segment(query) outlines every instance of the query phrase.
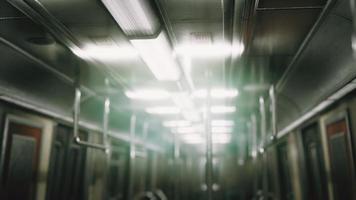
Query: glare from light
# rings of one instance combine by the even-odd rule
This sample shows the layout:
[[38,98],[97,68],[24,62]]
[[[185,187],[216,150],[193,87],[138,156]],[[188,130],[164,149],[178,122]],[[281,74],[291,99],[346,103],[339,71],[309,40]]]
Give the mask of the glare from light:
[[235,58],[241,56],[245,49],[244,45],[241,43],[235,43],[232,48],[232,57]]
[[158,81],[177,81],[180,77],[180,71],[178,66],[171,52],[171,48],[170,47],[169,42],[164,32],[161,32],[157,38],[149,39],[137,39],[131,40],[131,42],[135,48],[136,48],[140,55],[143,60],[149,68]]
[[149,5],[149,1],[145,0],[128,0],[130,1],[124,0],[101,0],[121,28],[125,33],[126,35],[131,36],[153,35],[159,27],[159,21],[154,12]]
[[[203,135],[195,133],[196,134],[187,134],[181,135],[181,140],[182,138],[183,142],[191,144],[202,144],[206,143],[206,139]],[[229,134],[212,134],[212,143],[215,144],[226,144],[230,142],[231,142],[231,135]]]
[[192,109],[194,106],[192,99],[189,97],[187,93],[176,93],[172,95],[172,99],[176,106],[177,106],[183,109]]
[[[234,89],[215,88],[214,88],[210,90],[210,96],[215,99],[233,98],[237,96],[238,96],[238,90]],[[193,97],[198,98],[207,98],[207,90],[205,89],[200,89],[193,92]]]
[[114,61],[127,60],[135,58],[138,56],[138,52],[132,47],[128,46],[119,46],[115,44],[108,44],[105,43],[101,44],[89,44],[85,45],[81,48],[71,48],[72,52],[79,57],[83,59],[97,59],[103,61],[110,61],[108,62]]
[[196,122],[201,120],[201,115],[195,110],[183,110],[182,113],[184,119],[187,120],[191,121]]
[[70,47],[70,50],[77,56],[83,59],[89,59],[91,58],[89,54],[87,53],[82,49],[76,46],[72,46],[74,47]]
[[253,158],[256,158],[257,157],[257,153],[254,149],[254,152],[253,150],[251,154]]
[[159,107],[155,107],[147,108],[146,111],[147,113],[154,114],[162,115],[167,114],[178,114],[182,111],[177,107],[163,106],[157,106]]
[[190,121],[180,120],[176,120],[174,121],[167,121],[163,122],[163,126],[168,127],[179,127],[190,126],[191,124],[191,122]]
[[233,46],[227,43],[218,43],[214,44],[208,43],[210,44],[186,44],[178,45],[175,49],[175,53],[182,56],[196,58],[223,58],[231,55],[235,57],[241,55],[244,50],[244,48],[243,44],[239,44]]
[[193,133],[201,133],[203,130],[201,126],[191,126],[189,127],[180,127],[175,130],[175,132],[180,134]]
[[231,133],[233,129],[230,127],[212,127],[212,133]]
[[214,126],[234,126],[234,121],[232,120],[212,120],[211,125]]
[[211,90],[211,97],[214,98],[232,98],[237,96],[238,94],[238,90],[234,89],[228,89],[216,88]]
[[211,108],[211,112],[217,114],[230,113],[234,113],[236,110],[237,109],[233,106],[212,106]]
[[204,141],[204,137],[203,139],[202,135],[198,134],[184,134],[186,135],[182,135],[181,138],[184,142],[192,144],[197,144],[205,142]]
[[264,148],[260,148],[259,151],[262,155],[264,152]]
[[226,144],[231,142],[231,134],[214,133],[213,133],[212,136],[212,140],[213,144]]
[[164,90],[158,89],[137,89],[139,90],[127,91],[126,90],[125,94],[128,98],[132,99],[143,100],[149,100],[147,101],[156,100],[162,100],[170,98],[170,93]]

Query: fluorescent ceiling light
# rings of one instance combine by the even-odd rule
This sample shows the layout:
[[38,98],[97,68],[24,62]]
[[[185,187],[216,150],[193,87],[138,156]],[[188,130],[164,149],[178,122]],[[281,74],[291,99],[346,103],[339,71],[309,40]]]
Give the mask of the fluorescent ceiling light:
[[132,59],[137,57],[138,53],[133,47],[129,46],[119,46],[115,43],[114,43],[102,42],[104,43],[91,44],[87,44],[85,45],[81,48],[71,48],[72,52],[79,57],[83,59],[96,59],[104,61],[116,61]]
[[214,126],[234,126],[234,121],[232,120],[212,120],[211,125]]
[[238,90],[234,89],[228,89],[216,88],[211,90],[211,97],[214,98],[232,98],[237,96],[238,94]]
[[201,133],[203,130],[201,126],[195,127],[197,126],[192,126],[190,127],[180,127],[175,130],[176,133],[184,134],[189,133]]
[[167,91],[159,89],[138,89],[140,90],[126,91],[125,93],[128,98],[142,100],[162,100],[170,98],[170,93],[167,92]]
[[194,106],[192,99],[189,97],[187,93],[176,93],[172,95],[172,99],[173,101],[176,105],[177,106],[183,109],[192,109]]
[[203,135],[197,134],[186,134],[184,135],[180,138],[184,141],[183,142],[191,144],[200,144],[205,142],[203,137],[201,136]]
[[157,38],[149,39],[139,39],[131,40],[131,42],[137,50],[141,56],[141,57],[146,64],[157,79],[161,81],[177,81],[180,77],[180,71],[178,66],[171,52],[171,49],[167,38],[164,32],[162,31]]
[[212,133],[231,133],[232,132],[232,128],[230,127],[212,127]]
[[131,36],[139,36],[154,35],[159,28],[160,24],[158,19],[155,14],[150,5],[150,1],[144,0],[102,0],[103,3],[118,24],[125,33],[126,35]]
[[168,127],[182,127],[191,125],[191,122],[189,121],[181,120],[178,120],[174,121],[167,121],[163,122],[163,126]]
[[[181,136],[182,141],[189,144],[201,144],[205,143],[206,139],[203,135],[199,134],[185,134]],[[231,140],[231,135],[229,134],[213,134],[212,137],[212,142],[215,144],[225,144],[230,142]]]
[[237,109],[233,106],[212,106],[211,108],[211,112],[214,113],[218,114],[223,113],[234,113],[236,110]]
[[195,110],[183,110],[182,113],[184,119],[187,120],[196,122],[200,120],[201,118],[201,117],[200,113]]
[[98,59],[106,61],[114,61],[118,60],[135,58],[138,54],[136,50],[132,47],[126,46],[128,47],[120,47],[116,45],[87,45],[83,47],[83,51],[85,52],[91,57],[95,59]]
[[207,43],[205,44],[186,44],[178,45],[175,49],[175,53],[182,56],[196,58],[207,58],[226,57],[230,55],[235,56],[241,55],[244,50],[244,48],[243,44],[240,44],[232,46],[230,44],[224,43],[217,43],[215,44]]
[[[233,98],[237,96],[238,94],[238,90],[234,89],[215,88],[214,88],[210,90],[210,96],[215,99]],[[207,90],[205,89],[200,89],[193,92],[193,96],[197,98],[207,98]]]
[[231,138],[231,134],[212,134],[212,137],[213,143],[226,143],[230,142]]
[[177,107],[161,106],[157,107],[155,107],[147,108],[146,111],[147,113],[154,114],[179,114],[181,112],[179,108]]

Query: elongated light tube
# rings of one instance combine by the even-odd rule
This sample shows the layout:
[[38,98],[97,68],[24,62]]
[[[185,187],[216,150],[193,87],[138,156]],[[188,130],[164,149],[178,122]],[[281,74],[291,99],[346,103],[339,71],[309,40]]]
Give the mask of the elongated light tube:
[[234,126],[234,121],[232,120],[212,120],[211,125],[214,126]]
[[162,100],[170,98],[170,93],[164,90],[158,89],[137,89],[139,90],[126,91],[125,94],[127,97],[131,99],[144,100],[152,101],[157,100]]
[[237,109],[233,106],[212,106],[211,108],[211,112],[215,114],[231,113],[234,113],[236,110]]
[[157,114],[161,115],[168,114],[178,114],[182,111],[177,107],[164,106],[161,106],[157,107],[151,107],[146,109],[146,112],[152,114]]
[[137,39],[131,40],[131,42],[135,48],[136,48],[140,55],[143,60],[149,68],[158,81],[177,81],[180,77],[180,71],[178,66],[172,55],[168,40],[165,33],[162,31],[157,38],[149,39]]
[[156,33],[160,25],[159,20],[152,9],[150,5],[150,1],[144,0],[102,0],[103,3],[118,24],[127,36],[143,36],[152,35]]
[[174,121],[167,121],[163,122],[163,126],[168,127],[181,127],[190,126],[191,124],[191,122],[190,121],[180,120],[176,120]]

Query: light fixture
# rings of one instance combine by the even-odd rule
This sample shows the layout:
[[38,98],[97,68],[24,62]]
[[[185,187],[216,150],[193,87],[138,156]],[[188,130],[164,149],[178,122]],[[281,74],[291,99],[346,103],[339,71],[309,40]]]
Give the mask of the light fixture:
[[199,112],[193,109],[184,109],[186,110],[182,110],[182,114],[184,119],[187,120],[191,121],[196,122],[201,120],[201,116]]
[[171,52],[171,49],[166,34],[162,31],[156,38],[150,39],[137,39],[131,40],[131,42],[135,48],[136,48],[140,55],[143,60],[149,68],[155,77],[160,81],[177,81],[180,77],[180,71],[178,66]]
[[212,106],[211,108],[211,112],[217,114],[230,113],[234,113],[236,110],[237,109],[233,106]]
[[160,106],[156,107],[151,107],[146,109],[146,112],[152,114],[157,114],[161,115],[168,114],[178,114],[182,111],[177,107],[165,106]]
[[212,142],[215,144],[225,144],[230,142],[231,140],[231,135],[229,134],[212,134]]
[[212,120],[211,125],[214,126],[234,126],[234,121],[232,120]]
[[[233,98],[237,96],[238,94],[238,90],[234,89],[215,88],[214,88],[210,90],[210,96],[215,99]],[[200,89],[193,92],[193,97],[198,98],[207,98],[207,90],[205,89]]]
[[201,133],[203,130],[204,129],[200,126],[192,126],[188,127],[180,127],[174,130],[174,132],[181,134],[194,133]]
[[191,122],[190,121],[180,120],[177,120],[173,121],[167,121],[163,122],[163,126],[168,127],[182,127],[191,125]]
[[203,135],[197,134],[186,134],[182,136],[181,135],[181,140],[182,138],[183,142],[191,144],[200,144],[205,142],[203,137],[201,136]]
[[170,93],[164,90],[158,89],[136,89],[138,90],[126,91],[125,94],[126,96],[131,99],[146,100],[162,100],[170,98]]
[[150,5],[150,1],[144,0],[102,0],[103,3],[118,24],[127,36],[141,36],[154,35],[159,28],[160,24],[158,19]]
[[120,46],[113,41],[108,40],[110,41],[102,41],[84,44],[81,48],[77,47],[72,47],[70,48],[74,54],[83,59],[97,59],[103,61],[108,61],[110,62],[123,60],[127,60],[135,58],[138,56],[138,52],[132,46],[128,45],[122,45]]
[[234,89],[229,89],[217,88],[213,88],[211,91],[211,97],[214,98],[232,98],[237,96],[238,94],[238,90]]
[[212,127],[212,133],[231,133],[232,132],[232,128],[230,127]]
[[241,55],[244,50],[244,45],[240,43],[233,46],[227,43],[217,43],[213,44],[209,43],[204,43],[202,44],[186,44],[178,45],[175,49],[175,53],[182,56],[186,57],[199,58],[215,58],[226,57],[230,55],[234,56],[235,57],[239,55]]
[[194,106],[193,102],[188,94],[183,92],[178,92],[180,93],[176,93],[172,95],[172,99],[176,106],[177,106],[183,109],[192,109]]
[[[185,134],[180,136],[183,142],[190,144],[202,144],[206,142],[205,138],[200,134]],[[212,143],[215,144],[225,144],[230,142],[231,140],[231,135],[229,134],[213,134],[212,137]]]

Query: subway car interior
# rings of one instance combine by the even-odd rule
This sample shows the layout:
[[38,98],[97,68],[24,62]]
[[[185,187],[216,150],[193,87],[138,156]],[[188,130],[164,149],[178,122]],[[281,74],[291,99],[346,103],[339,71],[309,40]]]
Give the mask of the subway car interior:
[[356,196],[356,0],[0,0],[0,200],[7,200],[353,200]]

